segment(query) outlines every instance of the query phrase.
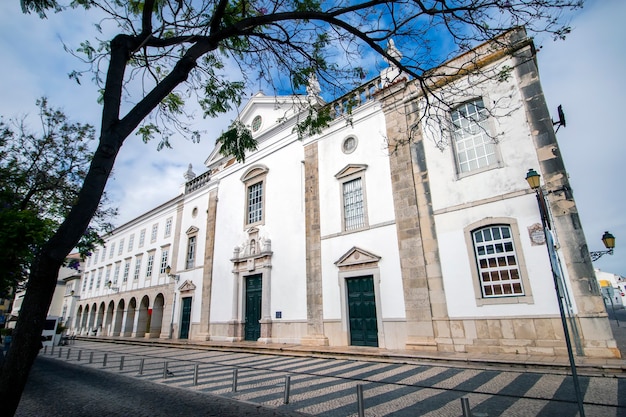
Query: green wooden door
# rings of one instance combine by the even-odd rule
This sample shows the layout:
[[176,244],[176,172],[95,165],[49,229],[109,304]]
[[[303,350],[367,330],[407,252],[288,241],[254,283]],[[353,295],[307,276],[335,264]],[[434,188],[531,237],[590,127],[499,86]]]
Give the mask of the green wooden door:
[[246,277],[246,292],[245,313],[245,317],[244,340],[257,341],[260,337],[260,323],[261,313],[262,291],[262,274],[258,274],[252,276]]
[[360,277],[346,279],[348,303],[350,332],[350,344],[356,346],[369,346],[378,347],[378,336],[374,285],[372,276]]
[[188,339],[189,335],[192,298],[193,297],[186,297],[182,299],[182,305],[180,334],[179,339]]

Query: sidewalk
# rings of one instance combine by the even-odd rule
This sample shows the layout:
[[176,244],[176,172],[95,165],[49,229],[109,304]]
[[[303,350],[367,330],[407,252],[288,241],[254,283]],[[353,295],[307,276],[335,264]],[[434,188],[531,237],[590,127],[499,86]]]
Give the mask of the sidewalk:
[[[336,347],[326,346],[305,346],[294,344],[263,344],[252,342],[189,341],[174,339],[141,339],[102,337],[78,337],[82,340],[156,346],[171,346],[195,349],[234,351],[252,353],[331,358],[410,364],[415,363],[470,367],[502,367],[508,369],[538,369],[544,371],[563,373],[570,373],[570,365],[568,356],[553,357],[536,355],[451,353],[445,352],[426,352],[407,350],[388,350],[376,348],[347,346]],[[575,357],[577,372],[582,375],[612,375],[626,377],[626,310],[623,310],[624,320],[619,319],[619,325],[612,316],[611,323],[615,338],[622,354],[622,359],[608,359],[584,357]]]

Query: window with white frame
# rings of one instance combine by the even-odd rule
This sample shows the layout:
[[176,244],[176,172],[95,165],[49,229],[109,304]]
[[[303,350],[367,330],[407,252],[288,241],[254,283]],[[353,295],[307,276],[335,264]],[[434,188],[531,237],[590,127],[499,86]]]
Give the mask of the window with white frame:
[[123,282],[127,282],[128,281],[130,266],[130,259],[126,259],[128,260],[125,260],[122,283]]
[[155,242],[157,238],[158,228],[158,223],[156,223],[152,226],[151,235],[151,243]]
[[189,236],[188,239],[187,251],[186,260],[186,269],[189,269],[194,268],[195,264],[196,248],[196,237],[195,235],[193,236]]
[[115,248],[115,242],[114,242],[110,244],[112,245],[111,246],[109,254],[109,259],[110,259],[114,256]]
[[340,181],[340,185],[342,214],[342,231],[350,231],[362,229],[368,226],[365,193],[365,175],[366,165],[362,165],[350,164],[334,176]]
[[245,186],[245,212],[244,227],[249,227],[255,225],[263,224],[265,213],[265,197],[266,191],[265,186],[267,173],[269,171],[267,167],[260,165],[256,165],[247,170],[244,174],[241,179]]
[[119,277],[121,262],[116,262],[113,275],[113,284],[117,284]]
[[95,271],[92,271],[89,278],[89,290],[92,290],[93,288],[94,281],[95,277]]
[[139,243],[138,247],[140,248],[144,246],[145,241],[146,229],[142,229],[140,232],[139,239]]
[[88,280],[90,275],[88,272],[86,272],[84,277],[84,281],[82,283],[82,292],[85,292],[87,285]]
[[152,277],[154,260],[154,256],[155,256],[154,252],[150,252],[148,255],[147,261],[146,272],[146,279],[150,279]]
[[102,253],[101,262],[104,262],[106,257],[106,252],[107,248],[105,247],[102,248]]
[[493,138],[490,136],[488,111],[485,107],[482,99],[480,98],[460,105],[451,112],[452,132],[456,162],[458,174],[462,175],[470,172],[487,168],[498,164],[497,148]]
[[497,297],[525,296],[523,284],[511,229],[508,225],[490,225],[473,231],[472,236],[476,261],[482,296],[486,298]]
[[160,270],[160,274],[165,274],[168,263],[169,255],[169,247],[163,247],[162,250],[161,257]]
[[97,279],[96,283],[95,288],[98,289],[101,287],[101,284],[103,272],[103,268],[100,268],[98,271]]
[[106,266],[105,279],[104,281],[105,285],[110,281],[111,267],[111,265]]
[[142,256],[136,256],[135,267],[134,271],[133,280],[136,281],[139,279],[141,266],[142,260]]
[[118,251],[118,256],[121,255],[122,255],[123,251],[124,244],[124,240],[123,237],[120,241]]
[[93,261],[93,265],[96,265],[98,261],[99,257],[99,250],[95,250],[94,252]]
[[132,233],[129,237],[128,244],[127,252],[128,250],[129,252],[133,250],[134,243],[134,239],[135,235],[133,234]]
[[166,219],[165,228],[164,237],[168,238],[171,234],[172,224],[173,220],[170,216],[170,218]]

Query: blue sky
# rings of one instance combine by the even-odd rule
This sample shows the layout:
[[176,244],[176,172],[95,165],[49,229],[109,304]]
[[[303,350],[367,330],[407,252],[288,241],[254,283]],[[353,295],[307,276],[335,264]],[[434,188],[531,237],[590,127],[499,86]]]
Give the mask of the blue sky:
[[[626,66],[626,0],[596,0],[586,2],[585,8],[573,17],[572,24],[574,30],[563,43],[539,38],[537,42],[541,48],[538,57],[541,79],[550,110],[555,118],[557,105],[563,105],[568,127],[558,130],[558,138],[590,250],[604,249],[600,237],[605,230],[611,231],[618,239],[614,256],[605,256],[593,264],[602,270],[626,276],[626,193],[619,169],[626,156],[626,139],[619,121],[623,115],[621,101],[626,95],[626,78],[621,74]],[[81,67],[78,60],[64,51],[62,41],[74,46],[93,32],[89,15],[81,11],[51,15],[43,21],[35,16],[22,14],[17,0],[3,0],[0,4],[0,55],[4,64],[0,67],[0,116],[15,117],[31,114],[32,122],[36,123],[35,99],[46,95],[51,105],[63,108],[72,120],[91,123],[98,127],[100,114],[95,87],[87,75],[80,86],[68,79],[67,73]],[[228,125],[233,116],[228,115],[217,120],[197,118],[205,133],[199,144],[173,139],[174,150],[156,151],[156,143],[143,144],[138,136],[128,138],[121,151],[108,190],[111,202],[119,207],[120,215],[115,223],[120,224],[172,198],[179,192],[188,163],[192,163],[196,173],[204,172],[203,163],[213,146],[215,137]],[[520,181],[524,181],[525,169],[520,174]]]

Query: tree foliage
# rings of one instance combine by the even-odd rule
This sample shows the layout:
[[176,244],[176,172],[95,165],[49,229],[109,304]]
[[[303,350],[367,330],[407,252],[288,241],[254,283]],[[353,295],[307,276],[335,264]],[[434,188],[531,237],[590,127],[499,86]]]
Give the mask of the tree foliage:
[[[39,336],[52,295],[58,267],[80,239],[98,208],[116,157],[124,141],[134,132],[145,140],[158,139],[160,147],[170,146],[170,138],[177,132],[197,140],[200,133],[185,121],[185,102],[195,99],[206,116],[215,116],[240,106],[246,86],[262,82],[276,93],[299,92],[311,75],[315,74],[326,98],[338,98],[370,76],[375,60],[380,57],[417,80],[426,96],[431,93],[429,79],[441,75],[430,70],[451,57],[516,26],[526,26],[531,33],[546,32],[560,39],[570,31],[560,16],[563,12],[580,7],[583,2],[576,0],[367,0],[361,2],[300,0],[21,0],[23,11],[45,17],[47,13],[63,11],[67,7],[83,7],[101,19],[96,25],[104,38],[86,40],[71,52],[82,58],[88,67],[71,72],[70,77],[80,82],[84,73],[91,73],[101,92],[102,114],[99,141],[84,182],[69,212],[54,234],[42,247],[31,267],[28,290],[24,299],[13,342],[0,376],[0,398],[6,398],[4,411],[9,415],[15,411],[30,368],[38,350]],[[236,124],[221,137],[222,149],[242,160],[255,143],[247,127]],[[328,117],[328,109],[322,109],[320,114],[304,116],[311,124],[313,134]],[[405,56],[387,53],[387,43],[392,39]]]
[[[41,130],[35,133],[29,129],[26,118],[6,121],[0,117],[0,225],[0,245],[3,249],[0,253],[0,261],[5,272],[0,277],[0,293],[5,294],[25,279],[31,263],[40,251],[42,246],[54,233],[69,212],[76,200],[91,161],[93,152],[90,148],[95,139],[95,129],[89,125],[70,122],[63,111],[49,107],[46,98],[37,101]],[[115,214],[113,209],[103,209],[102,205],[94,216],[95,226],[84,233],[78,245],[83,252],[88,251],[98,238],[97,230],[106,226],[106,219]]]

